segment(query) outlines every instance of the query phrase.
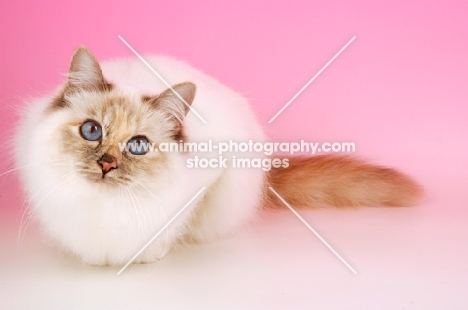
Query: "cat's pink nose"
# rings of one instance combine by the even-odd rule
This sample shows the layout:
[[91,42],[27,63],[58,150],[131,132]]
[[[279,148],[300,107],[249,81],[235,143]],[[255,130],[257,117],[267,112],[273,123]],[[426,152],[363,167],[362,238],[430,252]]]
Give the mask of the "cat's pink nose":
[[103,176],[111,170],[117,168],[117,159],[113,156],[106,153],[105,153],[98,162],[101,166],[102,168]]

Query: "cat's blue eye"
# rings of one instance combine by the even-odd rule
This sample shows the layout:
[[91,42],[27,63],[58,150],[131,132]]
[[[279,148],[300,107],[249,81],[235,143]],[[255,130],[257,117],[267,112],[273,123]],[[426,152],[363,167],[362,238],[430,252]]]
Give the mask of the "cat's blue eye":
[[150,148],[150,144],[146,137],[141,136],[137,136],[132,138],[128,141],[128,149],[132,154],[137,155],[142,155],[146,154],[149,150]]
[[83,138],[90,141],[96,141],[101,139],[102,137],[102,128],[97,122],[90,120],[88,120],[82,124],[80,128],[80,132]]

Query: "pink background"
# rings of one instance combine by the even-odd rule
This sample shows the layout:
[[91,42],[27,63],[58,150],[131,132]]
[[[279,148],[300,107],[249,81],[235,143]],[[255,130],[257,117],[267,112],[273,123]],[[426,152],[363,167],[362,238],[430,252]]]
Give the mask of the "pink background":
[[[420,207],[440,209],[443,214],[461,217],[466,224],[468,167],[466,160],[468,153],[468,1],[462,1],[323,1],[305,1],[280,3],[273,1],[169,1],[148,3],[105,1],[44,1],[39,4],[23,1],[2,2],[0,10],[1,31],[0,130],[4,141],[11,139],[11,132],[17,118],[12,111],[21,104],[21,98],[36,96],[53,89],[62,80],[72,53],[77,46],[86,45],[101,60],[133,54],[116,36],[121,35],[140,53],[154,53],[171,55],[186,61],[251,99],[251,105],[273,140],[350,141],[356,142],[358,154],[376,162],[400,168],[417,178],[427,189],[427,195]],[[3,220],[17,225],[22,199],[15,177],[3,175],[0,179],[0,206]],[[353,35],[358,38],[271,124],[266,123]],[[7,146],[0,153],[0,173],[11,168]]]

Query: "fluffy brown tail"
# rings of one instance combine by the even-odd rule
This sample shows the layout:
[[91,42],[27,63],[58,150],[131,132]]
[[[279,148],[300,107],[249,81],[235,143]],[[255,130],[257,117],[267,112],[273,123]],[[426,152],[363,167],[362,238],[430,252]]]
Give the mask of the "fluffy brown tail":
[[[362,160],[351,157],[323,155],[311,157],[295,157],[289,158],[289,168],[272,169],[269,174],[269,185],[292,206],[334,206],[338,207],[355,206],[408,206],[413,204],[421,197],[423,192],[421,187],[409,177],[393,169],[368,164]],[[274,206],[283,206],[282,202],[268,189],[268,200],[267,205]]]

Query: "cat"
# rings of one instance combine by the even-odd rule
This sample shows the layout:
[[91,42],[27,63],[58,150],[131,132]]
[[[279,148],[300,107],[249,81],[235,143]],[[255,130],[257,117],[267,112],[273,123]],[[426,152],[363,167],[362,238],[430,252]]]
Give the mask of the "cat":
[[[138,59],[123,59],[99,63],[87,47],[79,47],[72,56],[66,81],[52,94],[28,102],[21,114],[14,141],[14,157],[22,185],[29,201],[28,215],[38,222],[43,232],[61,248],[88,264],[97,265],[123,265],[201,189],[207,187],[136,259],[136,263],[153,262],[162,258],[171,250],[182,245],[209,241],[231,233],[254,218],[263,207],[279,207],[283,204],[267,187],[272,186],[287,202],[295,206],[402,206],[414,204],[422,195],[421,187],[409,177],[393,169],[373,165],[353,157],[324,155],[308,157],[289,157],[287,166],[273,169],[219,167],[203,169],[187,168],[187,160],[195,155],[190,152],[138,152],[134,149],[120,149],[121,142],[130,145],[212,141],[247,141],[266,142],[267,138],[245,98],[203,73],[178,60],[161,56],[149,56],[145,60],[173,86],[169,88]],[[247,152],[242,157],[265,159],[267,154]],[[231,164],[236,151],[222,154]],[[202,154],[206,158],[218,158],[218,153],[214,151]]]

